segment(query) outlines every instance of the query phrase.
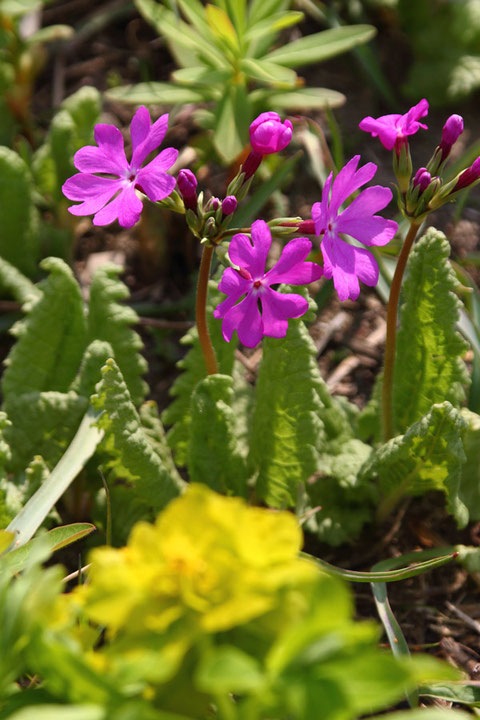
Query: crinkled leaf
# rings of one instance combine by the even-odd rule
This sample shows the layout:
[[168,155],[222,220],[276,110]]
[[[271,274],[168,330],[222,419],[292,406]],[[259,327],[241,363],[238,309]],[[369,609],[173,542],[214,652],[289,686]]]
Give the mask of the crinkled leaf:
[[402,497],[407,495],[418,496],[430,490],[441,490],[446,496],[449,511],[453,514],[459,527],[464,527],[468,521],[468,510],[460,496],[460,487],[462,467],[466,460],[462,442],[462,435],[467,425],[459,411],[447,402],[433,405],[429,413],[409,428],[405,434],[392,439],[377,449],[365,464],[361,474],[361,479],[372,479],[378,476],[379,486],[384,498],[381,507],[382,514],[388,513]]
[[33,305],[27,317],[16,324],[11,332],[18,338],[7,359],[7,367],[2,379],[2,389],[4,397],[7,401],[11,398],[15,400],[19,395],[39,391],[67,391],[78,370],[85,345],[86,326],[83,301],[79,287],[69,267],[60,258],[47,258],[41,262],[41,267],[51,273],[39,286],[43,293],[40,299]]
[[139,335],[130,327],[138,321],[138,317],[133,309],[119,303],[130,295],[126,286],[117,277],[122,271],[121,267],[107,262],[95,272],[90,289],[88,324],[88,342],[99,340],[109,342],[114,352],[115,360],[127,385],[133,402],[136,406],[140,405],[144,398],[147,390],[147,385],[141,376],[145,373],[147,367],[146,362],[139,352],[143,345]]
[[33,201],[33,191],[30,171],[21,157],[14,151],[6,147],[0,147],[0,256],[27,275],[33,275],[36,270],[40,249],[37,236],[38,228],[38,217]]
[[106,432],[102,448],[110,457],[107,467],[111,470],[114,476],[131,482],[133,486],[132,495],[136,494],[154,510],[160,510],[174,497],[180,493],[182,485],[177,474],[173,475],[170,468],[164,465],[149,439],[148,435],[142,426],[139,415],[133,404],[128,388],[118,367],[113,359],[109,359],[102,370],[102,379],[97,386],[97,393],[92,398],[92,403],[97,411],[104,411],[98,422],[99,426]]
[[256,385],[256,403],[252,421],[251,450],[251,460],[258,473],[257,494],[270,505],[277,507],[296,505],[299,486],[305,483],[319,470],[319,451],[325,441],[324,427],[319,415],[323,405],[320,396],[322,382],[317,368],[315,347],[302,320],[290,320],[286,338],[279,339],[266,337],[263,343],[263,355]]
[[0,258],[0,286],[1,290],[7,292],[18,302],[23,305],[28,300],[40,297],[42,292],[35,285],[13,265],[3,258]]
[[[189,428],[191,420],[190,402],[195,386],[207,375],[204,360],[199,343],[196,328],[191,328],[181,340],[182,344],[191,346],[186,355],[177,365],[182,371],[171,388],[170,393],[174,399],[163,413],[162,418],[164,424],[171,427],[167,434],[167,440],[174,453],[177,465],[181,466],[185,465],[187,461],[189,437]],[[217,282],[212,280],[209,284],[207,307],[206,313],[209,330],[216,353],[220,374],[231,375],[233,371],[236,345],[235,339],[226,344],[221,333],[221,320],[213,318],[213,309],[225,296],[217,290]]]
[[51,468],[57,463],[74,435],[88,402],[86,398],[79,396],[75,392],[63,393],[52,391],[40,392],[32,392],[8,396],[4,404],[5,409],[12,424],[5,431],[5,437],[12,449],[12,457],[8,467],[11,471],[18,472],[24,469],[36,455],[41,455],[47,464]]
[[398,432],[403,432],[428,412],[432,404],[447,400],[457,408],[465,398],[464,386],[469,380],[462,357],[468,347],[456,329],[460,303],[454,293],[458,283],[449,263],[450,246],[443,233],[430,227],[416,245],[410,256],[407,268],[408,273],[403,290],[405,299],[401,312],[401,326],[398,333],[393,396],[395,424]]
[[80,395],[88,398],[94,393],[96,385],[101,379],[101,369],[109,358],[114,357],[114,352],[112,347],[108,342],[100,340],[93,340],[87,347],[82,359],[79,371],[72,384],[71,389]]
[[190,435],[188,462],[189,476],[192,482],[200,482],[209,486],[216,491],[237,496],[247,496],[247,471],[245,461],[239,449],[236,433],[236,420],[233,408],[234,390],[234,382],[231,376],[217,374],[209,376],[198,383],[192,397]]
[[480,416],[463,407],[461,414],[466,423],[462,436],[463,446],[466,457],[466,461],[462,469],[462,474],[460,488],[460,496],[465,505],[468,507],[470,521],[476,521],[480,520]]
[[140,407],[139,412],[141,422],[143,429],[149,440],[151,445],[163,464],[168,470],[172,476],[177,478],[181,485],[181,481],[173,459],[171,450],[168,445],[163,424],[159,415],[157,404],[153,401],[147,401]]

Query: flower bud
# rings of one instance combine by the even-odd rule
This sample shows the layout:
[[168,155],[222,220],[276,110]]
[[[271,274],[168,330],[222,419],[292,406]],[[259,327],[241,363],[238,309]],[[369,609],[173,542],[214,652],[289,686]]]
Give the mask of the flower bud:
[[461,116],[454,114],[448,118],[443,128],[442,135],[442,139],[440,144],[440,148],[442,151],[442,158],[445,159],[448,155],[453,145],[462,133],[464,128],[463,119]]
[[456,183],[454,187],[452,192],[456,192],[472,184],[480,178],[480,157],[478,157],[470,167],[465,170],[459,175]]
[[217,197],[213,196],[207,202],[205,206],[205,211],[210,212],[216,212],[220,206],[220,201]]
[[280,116],[274,112],[266,112],[259,115],[250,125],[250,139],[252,150],[261,156],[282,151],[290,142],[292,137],[293,131],[292,123],[287,119],[282,123]]
[[184,202],[185,207],[190,209],[195,210],[197,206],[197,198],[196,194],[197,180],[193,172],[190,169],[180,170],[177,180],[177,186]]
[[231,214],[236,211],[237,205],[237,198],[233,195],[228,195],[222,202],[221,206],[223,215],[227,216]]
[[413,181],[413,185],[419,188],[420,192],[424,192],[430,183],[432,178],[430,173],[428,172],[426,168],[420,168],[415,175]]
[[203,233],[206,238],[212,238],[217,235],[218,231],[215,221],[213,217],[209,217],[206,221],[204,227]]

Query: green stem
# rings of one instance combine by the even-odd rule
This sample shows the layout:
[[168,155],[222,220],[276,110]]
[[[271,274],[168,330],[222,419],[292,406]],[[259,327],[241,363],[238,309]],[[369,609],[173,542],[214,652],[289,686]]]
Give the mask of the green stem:
[[203,354],[208,375],[210,375],[218,373],[218,366],[215,353],[208,329],[206,314],[206,307],[210,269],[214,247],[209,245],[204,245],[198,279],[196,303],[196,323],[201,349]]
[[391,285],[387,311],[386,340],[382,391],[382,419],[383,441],[387,441],[394,435],[392,397],[396,342],[397,320],[399,299],[402,281],[408,257],[420,225],[412,222],[400,253]]

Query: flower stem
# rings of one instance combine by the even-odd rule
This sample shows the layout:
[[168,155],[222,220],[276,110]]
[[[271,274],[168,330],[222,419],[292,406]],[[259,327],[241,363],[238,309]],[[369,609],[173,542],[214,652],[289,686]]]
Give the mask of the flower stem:
[[387,320],[385,353],[382,392],[382,420],[383,442],[388,440],[394,435],[392,396],[396,343],[397,319],[399,299],[402,281],[408,257],[420,225],[412,222],[400,253],[391,285],[387,311]]
[[201,349],[203,354],[208,375],[210,375],[218,373],[218,366],[215,353],[208,329],[206,314],[206,306],[210,268],[214,247],[209,245],[204,245],[198,278],[196,304],[196,323]]

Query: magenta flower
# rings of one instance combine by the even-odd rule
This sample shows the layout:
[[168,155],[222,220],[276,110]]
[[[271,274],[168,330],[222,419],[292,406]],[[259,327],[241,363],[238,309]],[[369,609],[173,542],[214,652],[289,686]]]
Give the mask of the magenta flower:
[[392,239],[398,227],[396,222],[382,218],[374,214],[387,206],[393,196],[390,189],[379,186],[373,186],[362,191],[342,213],[341,206],[353,192],[372,179],[377,169],[375,163],[369,163],[356,170],[361,156],[357,155],[348,162],[333,181],[331,172],[323,188],[322,201],[314,204],[312,208],[312,215],[317,236],[323,236],[321,247],[324,260],[324,274],[326,278],[332,278],[340,300],[357,299],[360,291],[359,280],[369,286],[377,285],[379,271],[375,258],[368,250],[351,245],[341,239],[340,232],[348,235],[367,246],[383,246]]
[[144,193],[154,202],[164,199],[172,192],[175,186],[175,179],[166,172],[174,163],[179,152],[173,148],[166,148],[146,165],[142,167],[149,154],[161,144],[166,133],[168,124],[168,114],[164,114],[152,125],[148,110],[142,106],[136,112],[131,123],[132,158],[130,164],[126,159],[122,134],[116,126],[105,124],[96,124],[94,134],[97,146],[87,146],[80,149],[74,156],[74,165],[81,172],[66,180],[62,188],[64,194],[68,199],[82,202],[68,208],[71,213],[78,216],[94,214],[93,223],[97,225],[106,225],[117,219],[122,227],[132,227],[139,219],[142,208],[142,202],[136,192],[136,188]]
[[464,128],[463,118],[455,113],[449,117],[445,123],[442,132],[442,139],[439,147],[442,152],[442,161],[446,159],[450,153],[452,147],[463,132]]
[[422,99],[418,104],[413,107],[404,115],[397,114],[393,114],[382,116],[376,119],[370,116],[366,117],[360,122],[359,127],[362,130],[371,133],[372,137],[378,137],[383,146],[390,151],[395,147],[398,155],[401,145],[405,143],[407,136],[415,134],[420,128],[425,129],[429,128],[418,120],[428,114],[429,105],[427,99]]
[[290,142],[292,137],[293,131],[292,123],[287,119],[282,122],[280,116],[275,112],[264,112],[257,117],[251,124],[249,129],[251,146],[253,151],[261,155],[276,153],[284,149]]
[[[304,261],[312,248],[311,242],[306,238],[297,238],[292,240],[285,246],[277,263],[271,270],[265,273],[265,266],[272,240],[269,227],[264,221],[258,220],[252,224],[251,231],[252,241],[244,234],[234,234],[228,251],[230,259],[239,269],[228,268],[224,271],[218,290],[229,296],[214,309],[214,317],[223,318],[222,331],[224,339],[229,342],[235,329],[241,343],[248,347],[255,347],[264,335],[278,338],[285,337],[289,318],[298,318],[308,310],[308,301],[296,294],[278,292],[270,287],[277,283],[307,284],[319,279],[324,272],[318,264]],[[260,301],[262,312],[258,309]]]

